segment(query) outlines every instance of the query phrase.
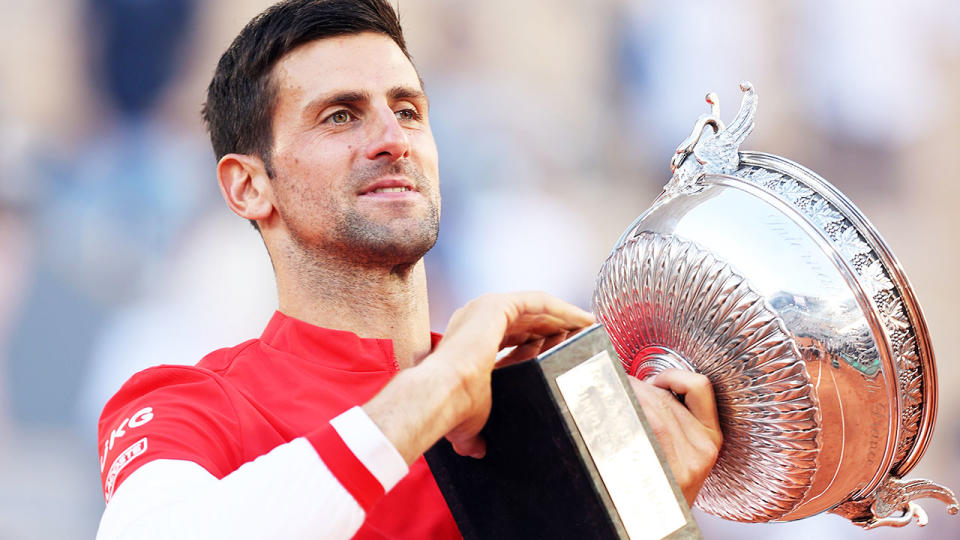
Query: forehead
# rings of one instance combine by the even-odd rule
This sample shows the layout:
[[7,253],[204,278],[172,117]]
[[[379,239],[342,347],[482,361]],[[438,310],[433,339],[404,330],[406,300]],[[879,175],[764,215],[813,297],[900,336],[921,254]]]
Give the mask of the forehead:
[[366,32],[357,34],[320,39],[301,45],[283,57],[274,68],[273,79],[277,89],[277,107],[298,106],[318,95],[340,91],[363,90],[375,95],[399,86],[421,88],[421,83],[418,74],[410,61],[392,39],[382,34]]

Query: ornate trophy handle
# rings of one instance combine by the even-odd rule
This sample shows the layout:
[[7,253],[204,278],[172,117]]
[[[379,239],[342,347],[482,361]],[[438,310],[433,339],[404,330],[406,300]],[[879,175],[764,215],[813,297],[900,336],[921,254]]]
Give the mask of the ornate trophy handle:
[[[662,195],[654,202],[654,206],[661,202],[678,194],[696,192],[703,188],[699,180],[706,174],[729,174],[737,170],[740,163],[739,150],[740,145],[754,129],[758,98],[752,84],[748,81],[742,81],[739,88],[744,93],[738,113],[730,125],[725,125],[719,118],[719,99],[716,93],[711,92],[706,95],[705,100],[710,106],[710,112],[702,114],[695,123],[691,133],[677,148],[670,162],[671,180],[665,185]],[[620,247],[624,241],[634,233],[635,227],[644,219],[642,214],[627,228],[614,245],[613,251]],[[712,128],[712,133],[705,131],[708,126]],[[695,156],[694,160],[687,159],[691,154]]]
[[927,515],[921,506],[914,501],[921,498],[935,498],[947,504],[947,512],[955,516],[960,510],[960,504],[951,489],[925,479],[904,480],[890,475],[873,495],[865,499],[849,501],[829,511],[849,519],[855,524],[866,529],[871,529],[883,526],[902,527],[907,525],[915,518],[919,526],[927,525]]
[[[752,84],[747,81],[740,83],[740,89],[744,94],[738,114],[729,125],[725,126],[719,118],[719,104],[717,95],[712,92],[707,94],[706,101],[711,106],[711,112],[701,115],[695,124],[691,135],[678,146],[671,160],[670,167],[673,176],[665,188],[666,193],[680,193],[697,190],[695,185],[702,174],[729,174],[737,170],[740,162],[739,155],[739,147],[753,129],[758,100]],[[687,158],[691,153],[696,157],[696,162],[687,163]],[[714,129],[712,133],[705,132],[708,125]]]
[[711,107],[711,112],[702,114],[696,122],[690,136],[682,142],[678,146],[670,163],[670,169],[671,173],[675,173],[677,168],[680,167],[687,156],[691,154],[703,135],[707,126],[712,127],[715,134],[725,129],[724,123],[720,120],[719,103],[719,99],[716,93],[711,92],[706,95],[705,100]]

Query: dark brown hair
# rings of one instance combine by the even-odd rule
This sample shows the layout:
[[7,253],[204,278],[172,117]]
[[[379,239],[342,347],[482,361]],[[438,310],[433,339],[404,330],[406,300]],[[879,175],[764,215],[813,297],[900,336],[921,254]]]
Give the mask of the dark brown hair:
[[271,151],[273,140],[272,119],[276,95],[271,79],[272,70],[279,60],[298,46],[319,39],[368,32],[384,34],[392,39],[409,59],[409,55],[396,11],[384,0],[286,0],[272,6],[249,22],[221,57],[207,91],[207,97],[202,109],[202,117],[207,126],[217,160],[230,152],[259,156],[264,162],[268,175],[272,178]]

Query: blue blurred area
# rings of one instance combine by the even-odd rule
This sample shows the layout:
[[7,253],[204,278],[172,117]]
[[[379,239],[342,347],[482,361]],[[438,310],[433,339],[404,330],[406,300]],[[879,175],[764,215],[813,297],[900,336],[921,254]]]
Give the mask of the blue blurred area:
[[[161,97],[168,90],[181,64],[181,44],[193,25],[194,2],[185,1],[89,0],[84,7],[89,11],[81,20],[88,37],[90,83],[102,99],[104,121],[91,128],[68,154],[39,156],[37,181],[43,185],[42,195],[32,202],[30,221],[34,256],[19,314],[14,318],[8,348],[11,412],[20,422],[67,429],[75,422],[74,414],[81,382],[89,371],[92,350],[110,314],[133,300],[148,285],[144,283],[172,252],[173,244],[217,192],[198,172],[210,161],[204,148],[191,145],[171,127],[151,116]],[[35,390],[51,387],[51,373],[68,383],[45,396]]]
[[[603,0],[528,1],[406,0],[401,5],[408,41],[432,100],[431,118],[440,152],[444,208],[440,243],[427,257],[434,328],[441,331],[452,310],[476,295],[495,290],[538,288],[587,305],[595,273],[623,228],[648,206],[667,178],[669,156],[703,111],[706,91],[719,92],[723,117],[731,118],[739,103],[738,81],[751,79],[760,94],[757,129],[745,146],[790,157],[819,172],[853,198],[886,237],[913,281],[940,356],[940,415],[933,443],[916,472],[960,489],[960,396],[948,390],[960,383],[960,368],[949,355],[960,348],[956,309],[960,288],[953,269],[960,265],[958,185],[951,159],[959,145],[960,7],[954,2],[927,0],[905,3],[726,0],[712,3]],[[98,481],[95,421],[104,402],[131,373],[155,363],[193,363],[210,350],[258,335],[276,305],[270,266],[256,233],[226,209],[218,194],[212,152],[198,116],[215,61],[244,23],[270,3],[260,0],[44,0],[0,3],[0,235],[0,449],[0,539],[91,538],[103,507]],[[861,538],[865,534],[833,515],[792,524],[742,526],[699,515],[706,538]],[[958,538],[960,523],[931,501],[929,527],[870,533],[873,538]]]
[[95,62],[94,71],[101,90],[109,97],[111,102],[124,117],[138,117],[148,113],[179,70],[187,34],[191,29],[196,8],[196,0],[87,0],[84,22],[89,35]]

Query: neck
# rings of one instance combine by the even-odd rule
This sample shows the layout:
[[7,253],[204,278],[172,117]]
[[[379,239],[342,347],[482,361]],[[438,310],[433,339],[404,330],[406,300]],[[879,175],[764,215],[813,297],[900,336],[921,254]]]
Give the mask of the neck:
[[321,327],[352,332],[363,338],[392,339],[394,346],[394,355],[401,369],[415,365],[430,352],[431,343],[425,271],[422,258],[413,264],[390,267],[360,266],[336,260],[320,260],[289,254],[281,257],[274,256],[280,311],[287,315]]

